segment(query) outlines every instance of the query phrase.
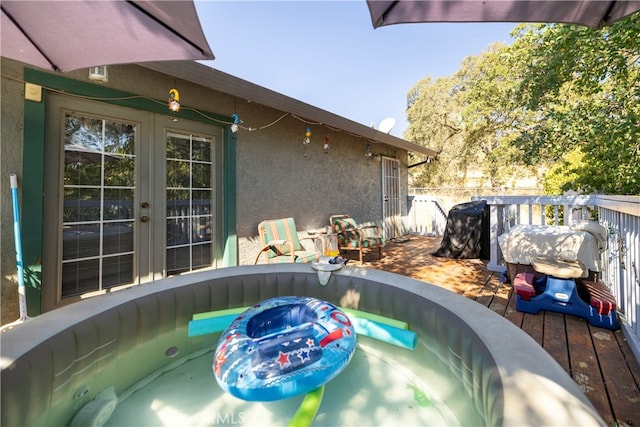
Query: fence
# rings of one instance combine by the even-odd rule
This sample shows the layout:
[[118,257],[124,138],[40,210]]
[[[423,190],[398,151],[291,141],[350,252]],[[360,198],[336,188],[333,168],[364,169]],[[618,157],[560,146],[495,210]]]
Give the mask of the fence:
[[[520,224],[568,225],[572,219],[597,219],[609,232],[607,248],[601,256],[601,271],[599,276],[615,296],[618,304],[618,311],[623,317],[623,330],[634,352],[636,359],[640,360],[640,196],[578,195],[576,196],[473,196],[471,200],[486,200],[489,206],[490,230],[490,257],[487,268],[492,271],[505,271],[506,267],[498,243],[498,237]],[[408,210],[407,225],[410,232],[419,234],[442,235],[446,226],[446,212],[434,196],[408,196]]]

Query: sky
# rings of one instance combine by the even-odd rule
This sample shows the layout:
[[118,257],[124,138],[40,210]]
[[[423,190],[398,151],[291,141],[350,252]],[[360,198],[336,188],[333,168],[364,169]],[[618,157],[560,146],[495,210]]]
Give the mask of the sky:
[[[208,66],[368,126],[375,122],[377,128],[384,118],[393,118],[397,122],[390,133],[401,138],[408,125],[406,118],[406,95],[413,86],[426,77],[436,78],[453,75],[466,57],[479,54],[495,41],[511,43],[510,33],[516,23],[428,23],[395,25],[373,29],[365,0],[321,1],[246,1],[196,0],[195,4],[204,33],[216,57],[214,61],[201,61]],[[249,126],[261,125],[245,123]]]

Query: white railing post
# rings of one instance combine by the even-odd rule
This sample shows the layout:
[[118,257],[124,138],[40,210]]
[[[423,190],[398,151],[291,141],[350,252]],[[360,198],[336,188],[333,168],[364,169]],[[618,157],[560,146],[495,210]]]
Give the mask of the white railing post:
[[498,237],[501,233],[500,227],[501,221],[499,220],[498,209],[499,209],[498,205],[491,204],[489,209],[490,215],[489,214],[490,220],[490,259],[486,269],[491,271],[502,272],[506,271],[506,266],[500,265],[501,259],[501,253],[499,250]]

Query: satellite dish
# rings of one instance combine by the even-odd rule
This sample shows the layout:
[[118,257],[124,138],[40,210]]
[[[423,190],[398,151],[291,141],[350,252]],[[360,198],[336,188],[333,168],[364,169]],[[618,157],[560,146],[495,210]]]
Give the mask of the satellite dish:
[[379,131],[388,134],[392,130],[396,123],[396,122],[395,118],[391,117],[390,118],[386,118],[380,122],[379,127]]

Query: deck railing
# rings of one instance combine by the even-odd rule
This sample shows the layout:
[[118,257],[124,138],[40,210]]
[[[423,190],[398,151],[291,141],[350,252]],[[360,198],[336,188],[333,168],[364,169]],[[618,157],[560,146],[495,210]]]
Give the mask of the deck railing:
[[447,212],[436,197],[428,196],[408,196],[408,204],[407,225],[409,232],[418,234],[427,235],[438,236],[443,234],[446,226]]
[[[490,258],[487,268],[492,271],[505,271],[506,267],[498,243],[498,236],[521,224],[568,225],[573,219],[590,219],[597,220],[610,231],[607,248],[601,256],[601,270],[599,277],[607,286],[617,299],[618,311],[623,317],[623,329],[637,359],[640,360],[640,196],[575,195],[575,196],[474,196],[471,200],[486,200],[489,207],[489,230]],[[433,197],[423,196],[408,196],[408,220],[409,231],[422,234],[429,228],[436,235],[442,235],[446,222],[446,211],[442,210],[425,209],[419,210],[423,205],[440,205]]]
[[498,236],[509,231],[517,225],[545,224],[554,226],[559,225],[568,225],[571,220],[586,219],[597,219],[598,211],[595,196],[475,196],[471,200],[486,200],[489,207],[490,231],[490,257],[488,267],[489,271],[504,271],[506,268],[503,257],[498,244]]

